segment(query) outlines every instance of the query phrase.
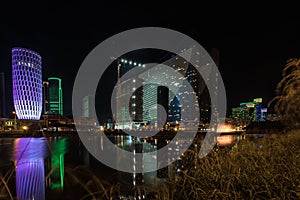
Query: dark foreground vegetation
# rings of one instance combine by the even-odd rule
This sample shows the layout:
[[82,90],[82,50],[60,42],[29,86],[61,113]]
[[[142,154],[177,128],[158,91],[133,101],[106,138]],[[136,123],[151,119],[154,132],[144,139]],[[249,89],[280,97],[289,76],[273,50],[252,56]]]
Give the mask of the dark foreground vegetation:
[[167,199],[168,195],[172,199],[300,199],[300,131],[292,131],[282,135],[268,135],[264,138],[258,138],[251,141],[247,140],[241,142],[233,148],[229,149],[225,148],[212,153],[208,156],[202,159],[198,159],[194,167],[184,173],[184,175],[175,182],[170,183],[170,190],[164,190],[159,199]]

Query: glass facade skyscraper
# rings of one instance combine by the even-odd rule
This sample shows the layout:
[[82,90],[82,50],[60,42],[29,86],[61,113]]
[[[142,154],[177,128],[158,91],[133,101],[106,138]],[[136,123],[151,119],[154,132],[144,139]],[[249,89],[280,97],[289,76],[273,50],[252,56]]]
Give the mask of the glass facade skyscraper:
[[91,109],[92,109],[91,100],[91,96],[85,96],[82,100],[82,116],[85,117],[90,117]]
[[43,81],[42,85],[43,95],[43,114],[49,114],[49,82],[47,81]]
[[[142,80],[138,78],[132,79],[133,80],[126,78],[121,81],[121,77],[125,75],[128,71],[135,67],[144,67],[146,66],[131,60],[121,59],[118,62],[118,79],[119,83],[116,86],[116,92],[117,90],[116,99],[116,111],[115,116],[117,129],[135,129],[139,127],[143,122],[143,89],[136,87],[141,84]],[[129,99],[129,105],[123,100],[127,98]]]
[[262,105],[262,98],[255,98],[252,102],[240,103],[240,107],[234,108],[232,108],[232,116],[234,119],[238,119],[242,120],[247,121],[259,122],[266,121],[267,115],[267,108],[263,108]]
[[62,86],[62,82],[60,78],[55,77],[51,77],[47,79],[49,84],[48,86],[49,102],[49,113],[52,114],[56,114],[63,115],[63,101]]
[[[192,68],[188,62],[180,56],[169,55],[162,60],[162,64],[158,64],[157,66],[139,74],[136,83],[142,82],[142,86],[140,88],[136,88],[134,84],[130,83],[130,85],[127,80],[122,81],[117,87],[116,103],[117,105],[117,125],[120,124],[119,128],[131,129],[131,121],[125,117],[131,115],[133,121],[138,122],[142,125],[147,125],[147,128],[152,129],[156,129],[160,118],[157,107],[157,104],[162,105],[167,112],[167,117],[166,122],[170,122],[171,125],[181,121],[182,106],[180,102],[184,102],[186,106],[185,111],[189,112],[190,109],[199,107],[198,103],[193,96],[198,96],[203,90],[205,86],[202,80],[200,79],[196,69]],[[125,59],[120,59],[118,64],[118,80],[128,71],[136,67],[141,67],[142,70],[146,65],[137,63],[133,61]],[[123,102],[117,99],[126,96],[132,96],[133,99],[130,100],[129,107]],[[181,84],[186,79],[192,87],[194,91],[189,91]],[[159,89],[159,85],[166,85],[167,87],[175,88],[175,94],[169,89],[165,91]],[[174,69],[175,73],[168,72],[164,66],[168,66]],[[136,93],[132,94],[132,89],[137,89]],[[164,91],[162,96],[158,95],[160,91]],[[183,119],[186,121],[192,121],[189,119]]]
[[42,61],[41,56],[37,53],[31,50],[17,47],[12,49],[12,70],[13,92],[13,100],[16,113],[18,118],[20,119],[39,120],[41,115],[42,109]]

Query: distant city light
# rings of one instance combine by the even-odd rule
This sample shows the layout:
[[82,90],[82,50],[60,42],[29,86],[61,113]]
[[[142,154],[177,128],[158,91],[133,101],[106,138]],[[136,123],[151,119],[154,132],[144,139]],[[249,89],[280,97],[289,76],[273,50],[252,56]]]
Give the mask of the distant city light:
[[220,135],[222,136],[218,136],[217,139],[217,143],[219,146],[223,146],[230,145],[234,140],[233,135]]

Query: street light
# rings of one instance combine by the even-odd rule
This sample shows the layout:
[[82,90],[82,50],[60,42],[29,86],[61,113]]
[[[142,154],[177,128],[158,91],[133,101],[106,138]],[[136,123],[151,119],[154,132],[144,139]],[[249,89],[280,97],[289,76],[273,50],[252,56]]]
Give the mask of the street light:
[[14,116],[14,129],[17,130],[17,125],[16,112],[14,111],[12,111],[12,113]]
[[26,132],[28,130],[28,126],[23,126],[22,129]]

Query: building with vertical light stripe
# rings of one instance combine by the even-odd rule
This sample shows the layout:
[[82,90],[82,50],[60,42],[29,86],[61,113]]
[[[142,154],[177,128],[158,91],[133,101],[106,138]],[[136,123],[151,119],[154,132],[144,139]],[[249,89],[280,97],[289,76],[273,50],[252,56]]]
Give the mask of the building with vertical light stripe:
[[63,101],[62,84],[62,80],[59,78],[55,77],[52,77],[48,78],[48,80],[49,85],[48,86],[49,104],[48,102],[49,110],[49,114],[54,114],[63,115]]
[[[116,129],[135,129],[139,128],[142,123],[143,125],[143,89],[136,87],[141,84],[142,80],[138,78],[132,80],[130,79],[125,79],[121,81],[121,77],[125,75],[128,71],[135,67],[145,67],[145,65],[131,60],[119,59],[118,62],[118,81],[120,81],[116,86],[117,95],[116,96],[116,111],[115,115],[116,123]],[[123,100],[129,97],[129,106]]]

